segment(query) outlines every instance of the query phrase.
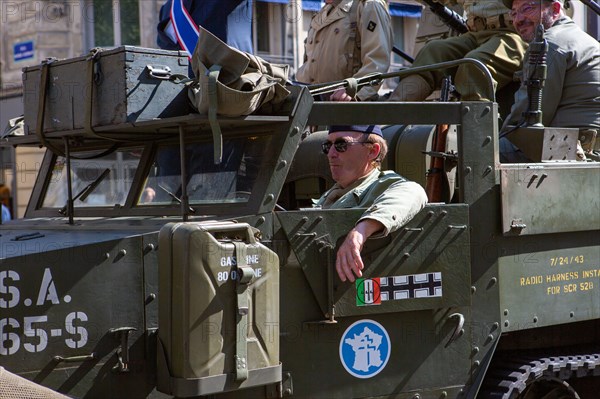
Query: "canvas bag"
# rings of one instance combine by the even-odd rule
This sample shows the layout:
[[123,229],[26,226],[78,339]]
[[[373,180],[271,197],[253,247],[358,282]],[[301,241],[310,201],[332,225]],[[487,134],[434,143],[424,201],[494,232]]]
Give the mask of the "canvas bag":
[[199,27],[199,38],[192,59],[192,69],[197,79],[189,86],[189,96],[199,113],[204,114],[214,113],[225,116],[235,116],[248,115],[262,107],[261,111],[268,112],[284,101],[290,92],[284,87],[288,77],[289,65],[269,63],[258,57],[248,53],[242,52],[229,46],[202,27]]

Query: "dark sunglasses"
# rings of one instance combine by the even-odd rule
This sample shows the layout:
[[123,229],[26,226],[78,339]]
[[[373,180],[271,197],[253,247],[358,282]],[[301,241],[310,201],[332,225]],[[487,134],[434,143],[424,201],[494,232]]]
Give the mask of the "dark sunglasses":
[[336,151],[340,153],[347,151],[349,145],[363,144],[372,144],[369,142],[350,142],[343,140],[337,140],[333,143],[329,142],[330,141],[323,142],[321,146],[323,152],[326,156],[328,154],[332,146],[334,146]]

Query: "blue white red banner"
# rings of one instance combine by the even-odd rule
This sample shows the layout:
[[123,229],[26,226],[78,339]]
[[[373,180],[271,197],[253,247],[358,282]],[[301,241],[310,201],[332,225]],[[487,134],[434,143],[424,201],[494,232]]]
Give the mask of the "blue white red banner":
[[199,34],[198,27],[183,4],[183,0],[173,0],[170,14],[172,26],[178,43],[183,50],[187,52],[189,58],[191,58],[198,40]]

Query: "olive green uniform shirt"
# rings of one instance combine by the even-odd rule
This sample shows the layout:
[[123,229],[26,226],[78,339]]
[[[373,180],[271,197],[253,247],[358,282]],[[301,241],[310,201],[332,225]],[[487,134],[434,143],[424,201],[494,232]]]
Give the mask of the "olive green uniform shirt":
[[[336,3],[326,5],[317,13],[313,16],[305,44],[305,61],[296,74],[296,80],[303,83],[312,84],[331,82],[353,77],[359,77],[376,72],[384,73],[388,71],[393,43],[392,35],[391,20],[386,2],[383,0],[343,0]],[[375,98],[379,87],[363,87],[356,95],[361,100],[367,100],[371,98]],[[351,7],[355,1],[356,12],[356,17],[352,17]]]
[[[375,169],[369,174],[355,187],[343,195],[326,209],[334,209],[368,207],[357,223],[365,219],[374,219],[383,224],[384,230],[373,236],[384,236],[398,229],[412,219],[427,203],[427,197],[423,188],[418,184],[408,180],[392,171],[382,171]],[[331,192],[337,190],[340,186],[336,185],[322,195],[315,205],[322,206]]]

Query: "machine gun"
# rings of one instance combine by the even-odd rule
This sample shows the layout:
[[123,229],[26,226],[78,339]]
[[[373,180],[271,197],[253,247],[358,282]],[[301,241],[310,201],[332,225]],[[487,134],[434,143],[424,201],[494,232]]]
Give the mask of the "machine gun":
[[454,11],[440,3],[436,1],[432,0],[421,0],[428,5],[431,11],[441,19],[444,23],[457,32],[462,34],[468,32],[468,28],[465,19]]
[[527,110],[522,113],[522,119],[520,123],[501,133],[499,138],[506,137],[530,160],[537,162],[547,160],[574,160],[578,159],[577,148],[577,141],[579,137],[579,129],[573,128],[564,128],[544,127],[543,122],[542,102],[544,85],[547,78],[547,58],[548,44],[544,36],[544,26],[540,23],[536,28],[535,38],[529,46],[528,70],[524,80],[527,88],[528,105]]
[[406,76],[412,74],[434,70],[444,70],[455,67],[462,64],[470,64],[479,70],[486,78],[487,86],[484,92],[487,98],[494,98],[494,92],[492,76],[488,69],[481,61],[470,58],[461,59],[423,66],[409,68],[387,73],[373,73],[363,76],[355,78],[350,78],[338,81],[316,84],[307,86],[311,95],[314,96],[333,92],[343,87],[350,96],[354,96],[359,89],[365,86],[376,86],[380,84],[386,79]]
[[526,125],[542,126],[542,95],[544,84],[547,76],[547,64],[546,60],[548,48],[547,42],[544,38],[544,30],[541,24],[537,26],[534,42],[530,44],[529,62],[531,69],[531,76],[527,77],[527,92],[529,100],[528,110],[523,115],[526,119]]

